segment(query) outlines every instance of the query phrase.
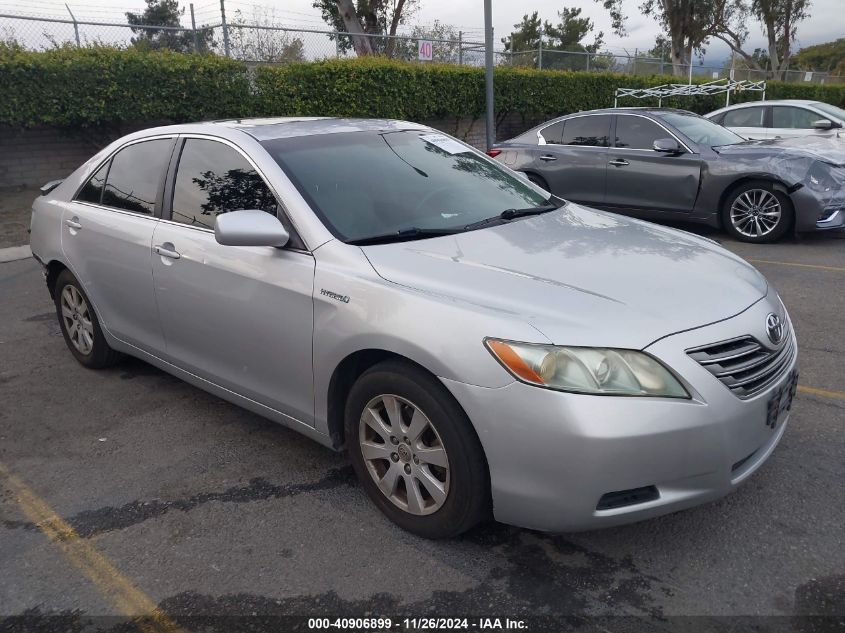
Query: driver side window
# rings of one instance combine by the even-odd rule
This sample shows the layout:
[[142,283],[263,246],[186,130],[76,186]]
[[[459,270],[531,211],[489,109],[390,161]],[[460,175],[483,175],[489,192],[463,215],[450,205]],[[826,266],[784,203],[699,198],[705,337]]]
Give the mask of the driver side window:
[[189,138],[185,143],[180,158],[174,186],[172,205],[172,220],[192,226],[213,229],[215,217],[219,214],[235,210],[258,209],[276,215],[278,205],[276,199],[261,177],[248,161],[239,152],[224,144],[213,140]]

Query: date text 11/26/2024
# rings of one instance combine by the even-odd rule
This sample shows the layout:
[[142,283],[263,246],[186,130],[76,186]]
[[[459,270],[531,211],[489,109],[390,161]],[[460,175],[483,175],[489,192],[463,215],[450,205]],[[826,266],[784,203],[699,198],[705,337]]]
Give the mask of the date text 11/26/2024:
[[308,618],[308,630],[388,631],[421,631],[468,630],[528,630],[528,625],[524,620],[518,619],[490,617],[472,618],[442,618],[434,617],[393,619],[389,618],[366,617],[364,618]]

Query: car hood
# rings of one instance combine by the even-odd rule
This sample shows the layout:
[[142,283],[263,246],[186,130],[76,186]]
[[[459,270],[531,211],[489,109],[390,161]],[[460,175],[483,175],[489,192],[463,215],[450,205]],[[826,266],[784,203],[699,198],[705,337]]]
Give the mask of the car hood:
[[683,232],[569,203],[558,211],[479,230],[438,238],[366,247],[362,248],[377,273],[388,281],[484,309],[510,314],[528,322],[555,344],[607,346],[641,348],[669,334],[702,326],[739,314],[767,294],[767,282],[752,266],[709,240]]
[[733,157],[760,156],[783,160],[802,158],[817,160],[836,166],[845,166],[845,140],[830,136],[831,137],[803,137],[752,141],[731,145],[715,147],[714,150],[722,156]]

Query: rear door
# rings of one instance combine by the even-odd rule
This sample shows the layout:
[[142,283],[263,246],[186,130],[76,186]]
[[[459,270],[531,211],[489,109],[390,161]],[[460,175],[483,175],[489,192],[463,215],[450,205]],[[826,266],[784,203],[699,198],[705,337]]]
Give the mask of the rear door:
[[[313,388],[312,355],[314,257],[307,252],[281,208],[279,201],[253,163],[238,148],[219,139],[186,137],[175,170],[170,174],[164,217],[154,233],[153,277],[170,362],[211,382],[313,426]],[[213,231],[216,215],[240,209],[259,209],[278,216],[291,234],[291,242],[285,248],[224,246],[217,243]]]
[[102,325],[117,338],[154,354],[164,351],[164,342],[158,316],[152,282],[151,261],[151,245],[153,233],[158,222],[165,176],[175,142],[172,136],[134,142],[122,148],[98,169],[63,212],[62,249],[73,273],[81,282],[94,305]]
[[[543,177],[549,185],[553,193],[566,199],[587,204],[600,205],[604,202],[607,155],[612,119],[611,115],[597,114],[571,117],[564,120],[562,129],[548,130],[544,136],[545,143],[537,146],[535,168]],[[560,131],[559,141],[557,135]]]
[[619,114],[616,121],[614,146],[609,150],[606,192],[604,207],[635,212],[692,212],[697,196],[701,170],[700,156],[686,149],[680,154],[669,154],[653,151],[654,140],[669,138],[679,140],[662,126],[648,118],[632,114]]
[[726,111],[722,119],[721,124],[743,137],[750,140],[763,140],[769,138],[769,124],[767,120],[769,115],[770,106],[755,106],[741,107]]

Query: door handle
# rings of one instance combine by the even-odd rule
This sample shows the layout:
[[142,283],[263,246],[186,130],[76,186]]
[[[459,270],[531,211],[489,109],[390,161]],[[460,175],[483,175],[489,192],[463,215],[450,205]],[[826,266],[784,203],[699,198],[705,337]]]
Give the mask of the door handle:
[[73,218],[65,220],[65,225],[71,229],[78,231],[82,229],[82,225],[78,221],[78,217],[74,216]]
[[627,160],[621,159],[616,159],[609,161],[608,165],[619,166],[627,166],[630,164]]
[[540,156],[540,160],[547,162],[556,161],[557,157],[550,155],[546,155]]
[[154,246],[154,252],[162,257],[173,259],[179,259],[182,255],[177,251],[175,250],[172,244],[166,243],[165,244],[159,245]]

